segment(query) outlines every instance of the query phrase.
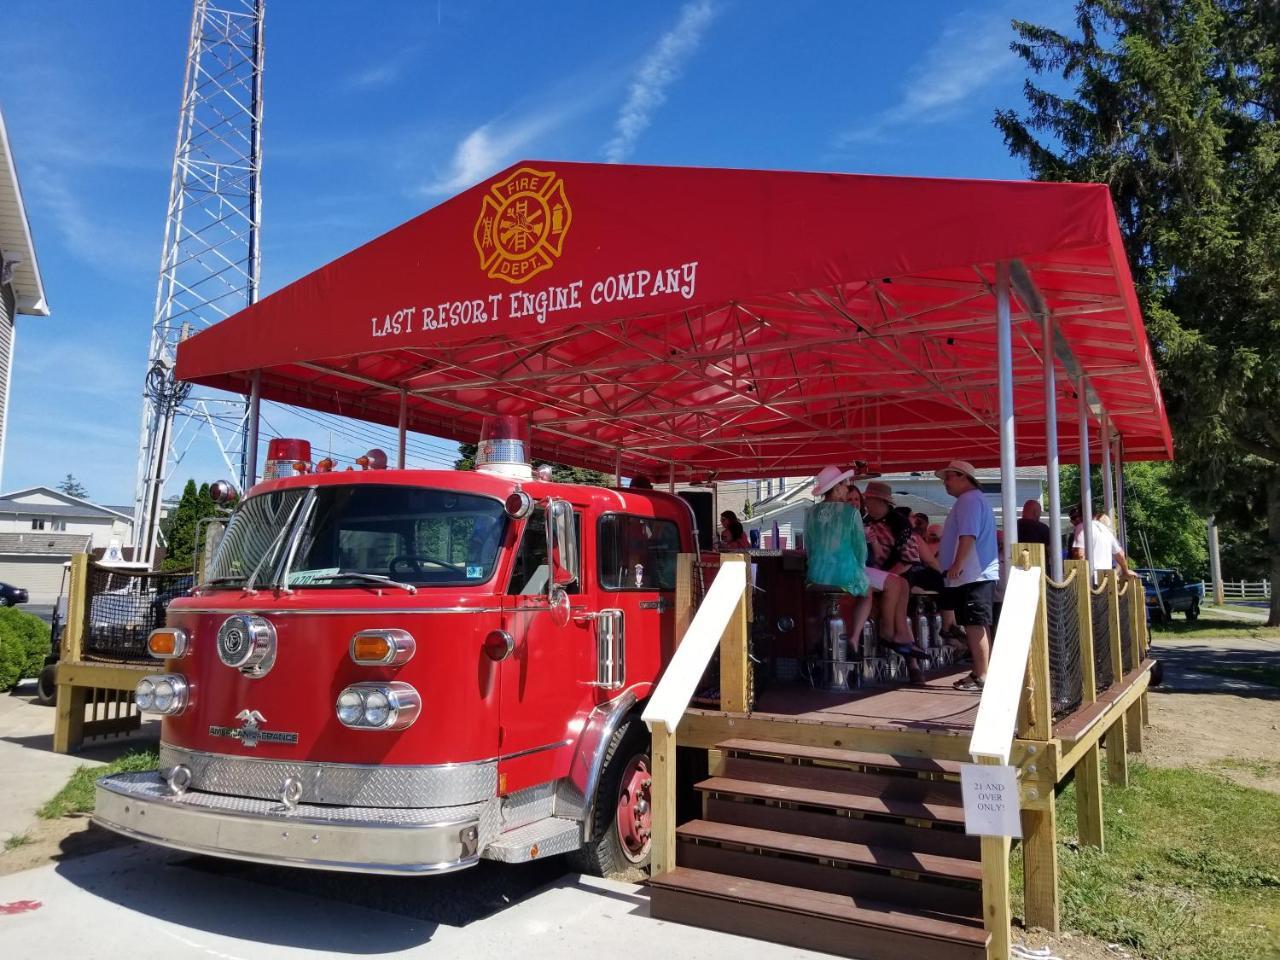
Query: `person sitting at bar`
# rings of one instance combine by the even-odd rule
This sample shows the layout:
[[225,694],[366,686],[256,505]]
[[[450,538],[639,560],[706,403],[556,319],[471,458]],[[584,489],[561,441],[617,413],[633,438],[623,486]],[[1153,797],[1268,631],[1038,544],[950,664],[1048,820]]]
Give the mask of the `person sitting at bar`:
[[805,522],[805,534],[807,553],[807,583],[811,586],[837,588],[846,594],[840,600],[841,616],[847,627],[851,645],[857,650],[863,627],[869,618],[872,602],[866,576],[866,545],[860,515],[847,498],[853,471],[827,465],[817,475],[813,489],[814,496],[820,498],[808,511]]
[[903,574],[919,561],[910,527],[904,519],[893,511],[893,494],[888,484],[881,482],[868,483],[863,499],[866,510],[865,532],[868,552],[868,580],[872,587],[882,591],[880,626],[881,640],[908,660],[909,671],[913,681],[921,679],[912,660],[927,657],[927,652],[916,643],[910,628],[908,614],[910,587]]
[[750,540],[735,512],[728,510],[721,513],[720,520],[719,550],[724,551],[746,550],[751,548]]

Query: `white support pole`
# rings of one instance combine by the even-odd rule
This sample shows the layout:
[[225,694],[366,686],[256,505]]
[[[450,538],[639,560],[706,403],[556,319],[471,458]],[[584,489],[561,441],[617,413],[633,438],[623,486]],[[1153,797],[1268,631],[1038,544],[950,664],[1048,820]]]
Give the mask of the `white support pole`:
[[615,487],[622,488],[622,449],[618,448],[615,455]]
[[252,375],[249,399],[248,420],[246,439],[246,447],[244,454],[245,474],[243,479],[244,493],[257,482],[258,450],[261,394],[261,370],[255,370]]
[[1115,502],[1117,529],[1116,534],[1122,550],[1128,553],[1126,516],[1125,509],[1124,465],[1123,454],[1123,440],[1121,435],[1117,434],[1113,438],[1113,459],[1116,488],[1115,493]]
[[401,388],[399,402],[398,430],[397,469],[405,469],[406,457],[407,423],[407,390]]
[[1052,578],[1060,583],[1063,579],[1063,561],[1061,545],[1061,495],[1060,491],[1056,375],[1053,346],[1053,319],[1047,308],[1042,315],[1042,354],[1045,395],[1046,455],[1049,507],[1049,526],[1052,532],[1052,536],[1048,559]]
[[996,268],[996,283],[1001,473],[1003,552],[1007,569],[1011,569],[1012,547],[1017,538],[1016,471],[1016,449],[1012,354],[1012,330],[1010,300],[1010,271],[1008,262],[999,262]]
[[1102,448],[1102,482],[1103,508],[1114,524],[1116,520],[1115,509],[1115,498],[1113,480],[1112,436],[1109,418],[1104,411],[1100,419],[1100,440]]
[[673,461],[669,465],[669,485],[668,493],[675,494],[675,465]]
[[1089,430],[1088,384],[1087,376],[1081,375],[1078,386],[1078,407],[1080,454],[1079,458],[1080,472],[1080,503],[1083,537],[1084,555],[1090,574],[1090,583],[1093,584],[1093,548],[1091,474]]

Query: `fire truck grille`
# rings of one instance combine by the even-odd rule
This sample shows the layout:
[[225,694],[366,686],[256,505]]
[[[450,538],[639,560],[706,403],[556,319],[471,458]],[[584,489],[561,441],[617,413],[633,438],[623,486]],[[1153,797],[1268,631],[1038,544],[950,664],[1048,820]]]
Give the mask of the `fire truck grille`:
[[262,758],[230,757],[161,744],[159,768],[165,769],[184,764],[193,772],[190,789],[211,794],[279,801],[285,781],[291,779],[302,785],[300,803],[395,809],[435,808],[482,802],[494,797],[497,790],[497,765],[495,761],[426,766],[368,766],[349,764],[283,761]]

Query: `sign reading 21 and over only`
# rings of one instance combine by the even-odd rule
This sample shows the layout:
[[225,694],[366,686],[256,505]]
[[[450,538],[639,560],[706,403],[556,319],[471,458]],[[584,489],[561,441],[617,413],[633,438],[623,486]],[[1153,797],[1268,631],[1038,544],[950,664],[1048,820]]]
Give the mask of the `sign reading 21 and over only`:
[[[517,290],[474,298],[450,299],[435,303],[403,305],[368,319],[373,339],[531,318],[541,325],[554,315],[579,310],[585,306],[627,302],[674,295],[688,301],[696,296],[698,260],[677,263],[647,265],[594,278],[575,279],[534,290]],[[519,286],[555,264],[562,254],[574,218],[565,181],[553,172],[522,167],[492,186],[482,199],[472,238],[485,276]]]
[[1016,768],[1012,766],[1000,766],[964,763],[960,769],[966,833],[972,835],[1021,837],[1019,788]]

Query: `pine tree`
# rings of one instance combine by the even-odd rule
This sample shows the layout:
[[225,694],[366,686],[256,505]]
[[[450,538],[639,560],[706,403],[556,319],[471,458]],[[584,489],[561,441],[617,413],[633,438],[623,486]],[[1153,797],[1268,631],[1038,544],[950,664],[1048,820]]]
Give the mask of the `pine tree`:
[[[1157,364],[1176,443],[1175,480],[1203,511],[1248,528],[1266,522],[1272,583],[1280,583],[1280,323],[1280,18],[1273,3],[1256,0],[1079,0],[1075,31],[1071,35],[1016,20],[1014,47],[1034,78],[1053,77],[1053,83],[1025,85],[1027,112],[999,111],[994,119],[1012,153],[1042,180],[1106,182],[1111,188]],[[1273,592],[1269,624],[1280,625],[1280,591]]]
[[89,495],[87,490],[83,484],[72,474],[68,473],[61,482],[57,485],[57,489],[64,494],[81,499],[87,499]]
[[161,525],[166,545],[166,556],[161,566],[162,570],[193,570],[195,559],[194,554],[198,527],[201,520],[218,514],[217,507],[210,496],[208,483],[197,487],[195,480],[188,480],[178,505]]

